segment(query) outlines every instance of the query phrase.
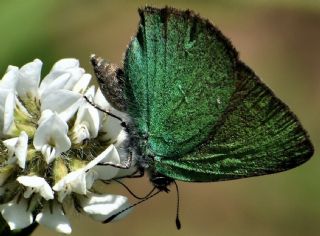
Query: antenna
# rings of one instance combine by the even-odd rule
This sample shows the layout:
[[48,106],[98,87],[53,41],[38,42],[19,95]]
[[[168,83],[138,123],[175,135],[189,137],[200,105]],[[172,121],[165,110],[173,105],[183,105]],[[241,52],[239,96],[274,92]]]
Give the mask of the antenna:
[[86,101],[92,106],[98,110],[102,112],[107,114],[112,117],[119,120],[121,122],[121,126],[124,127],[128,126],[126,124],[121,117],[118,116],[103,109],[96,104],[95,105],[92,101],[91,102],[87,96],[83,96]]
[[[110,222],[119,215],[128,210],[136,206],[149,199],[153,197],[161,192],[161,190],[158,190],[158,191],[150,195],[134,204],[116,213],[112,215],[104,221],[102,222],[104,223],[108,223]],[[155,187],[153,190],[154,191]]]
[[173,181],[174,184],[176,188],[177,196],[177,202],[176,215],[176,219],[175,221],[177,229],[180,230],[181,228],[181,223],[179,217],[180,204],[180,200],[179,189],[177,184],[176,181]]
[[133,197],[137,199],[142,200],[149,197],[154,191],[157,188],[153,187],[155,188],[151,188],[153,189],[143,197],[140,197],[135,194],[135,192],[134,194],[130,188],[120,181],[116,179],[112,179],[116,182],[123,186]]
[[[140,197],[135,194],[135,192],[134,194],[130,188],[120,181],[116,179],[112,179],[123,186],[131,195],[137,199],[141,200],[140,201],[110,216],[110,217],[103,221],[103,223],[108,223],[110,222],[119,215],[132,208],[136,206],[153,197],[159,193],[163,191],[161,190],[159,190],[154,193],[156,187],[152,188],[152,190],[147,194],[143,197]],[[181,222],[179,217],[180,207],[180,200],[179,189],[177,184],[174,180],[173,182],[176,188],[177,196],[177,200],[176,217],[175,221],[176,227],[179,231],[181,228]]]

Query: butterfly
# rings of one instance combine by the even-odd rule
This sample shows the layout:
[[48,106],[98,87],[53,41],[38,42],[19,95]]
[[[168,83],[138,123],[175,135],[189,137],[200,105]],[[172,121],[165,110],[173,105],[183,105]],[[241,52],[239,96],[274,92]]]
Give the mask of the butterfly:
[[115,108],[126,113],[130,117],[126,121],[126,129],[129,138],[126,147],[128,154],[132,156],[138,169],[147,172],[153,185],[161,191],[168,191],[167,187],[175,180],[191,182],[211,182],[244,178],[269,174],[284,171],[295,167],[307,161],[313,154],[313,147],[306,132],[296,117],[283,102],[279,100],[251,69],[240,60],[237,52],[228,39],[214,26],[207,20],[189,10],[183,11],[167,7],[162,9],[147,7],[139,10],[140,20],[137,33],[132,39],[126,51],[122,69],[97,57],[91,57],[94,70],[104,96]]

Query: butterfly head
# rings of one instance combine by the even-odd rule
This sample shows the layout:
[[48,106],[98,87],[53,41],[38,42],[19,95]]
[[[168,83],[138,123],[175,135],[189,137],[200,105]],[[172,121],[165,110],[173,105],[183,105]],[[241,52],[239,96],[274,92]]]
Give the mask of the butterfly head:
[[168,193],[170,190],[168,188],[169,185],[175,181],[173,179],[166,176],[157,172],[154,172],[150,174],[150,180],[154,186],[155,187],[161,191],[163,191]]

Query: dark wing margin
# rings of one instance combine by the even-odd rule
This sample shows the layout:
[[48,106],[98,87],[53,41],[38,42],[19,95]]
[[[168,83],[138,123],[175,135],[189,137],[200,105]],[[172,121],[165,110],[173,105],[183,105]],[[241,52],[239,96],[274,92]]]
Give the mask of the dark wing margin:
[[140,133],[148,134],[148,145],[152,153],[173,158],[184,155],[206,139],[212,127],[224,112],[235,89],[235,68],[237,60],[237,52],[226,37],[208,21],[190,11],[180,11],[170,8],[159,9],[149,7],[139,10],[140,21],[137,35],[133,38],[127,50],[124,63],[124,69],[126,80],[126,94],[128,102],[128,112]]
[[295,167],[307,161],[313,154],[314,150],[307,134],[296,117],[283,102],[280,101],[267,86],[263,84],[250,68],[240,62],[237,67],[237,88],[226,111],[221,119],[216,125],[207,141],[198,146],[196,150],[178,159],[155,157],[155,166],[156,170],[165,175],[178,180],[196,182],[204,182],[228,180],[269,174],[284,171]]

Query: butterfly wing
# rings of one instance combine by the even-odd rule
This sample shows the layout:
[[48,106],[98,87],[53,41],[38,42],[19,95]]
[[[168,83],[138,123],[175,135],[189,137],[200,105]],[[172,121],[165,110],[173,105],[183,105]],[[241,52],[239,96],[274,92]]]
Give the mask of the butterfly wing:
[[178,11],[170,8],[158,9],[148,7],[139,11],[141,17],[137,35],[132,40],[127,50],[124,63],[124,71],[126,79],[126,95],[128,106],[128,112],[132,118],[140,135],[147,134],[150,150],[157,155],[175,158],[193,149],[207,138],[213,126],[219,119],[230,102],[230,99],[236,88],[235,77],[235,67],[237,59],[237,54],[227,39],[214,27],[207,21],[188,11]]
[[127,50],[124,65],[126,92],[129,112],[140,135],[147,134],[149,151],[155,156],[155,170],[167,176],[184,181],[215,181],[241,178],[278,172],[292,168],[308,160],[313,153],[313,148],[305,132],[296,118],[289,110],[257,77],[253,72],[238,60],[237,54],[227,39],[213,26],[208,22],[188,11],[179,11],[168,8],[160,9],[146,8],[140,11],[141,19],[137,35],[132,40]]
[[165,175],[179,180],[190,181],[217,181],[234,179],[267,174],[283,171],[290,169],[303,163],[309,159],[313,153],[313,147],[306,133],[293,113],[288,108],[288,107],[275,97],[271,90],[265,86],[251,70],[240,62],[237,67],[237,81],[236,90],[232,97],[228,107],[213,130],[207,141],[202,144],[194,151],[184,156],[177,159],[157,157],[155,162],[156,170]]

